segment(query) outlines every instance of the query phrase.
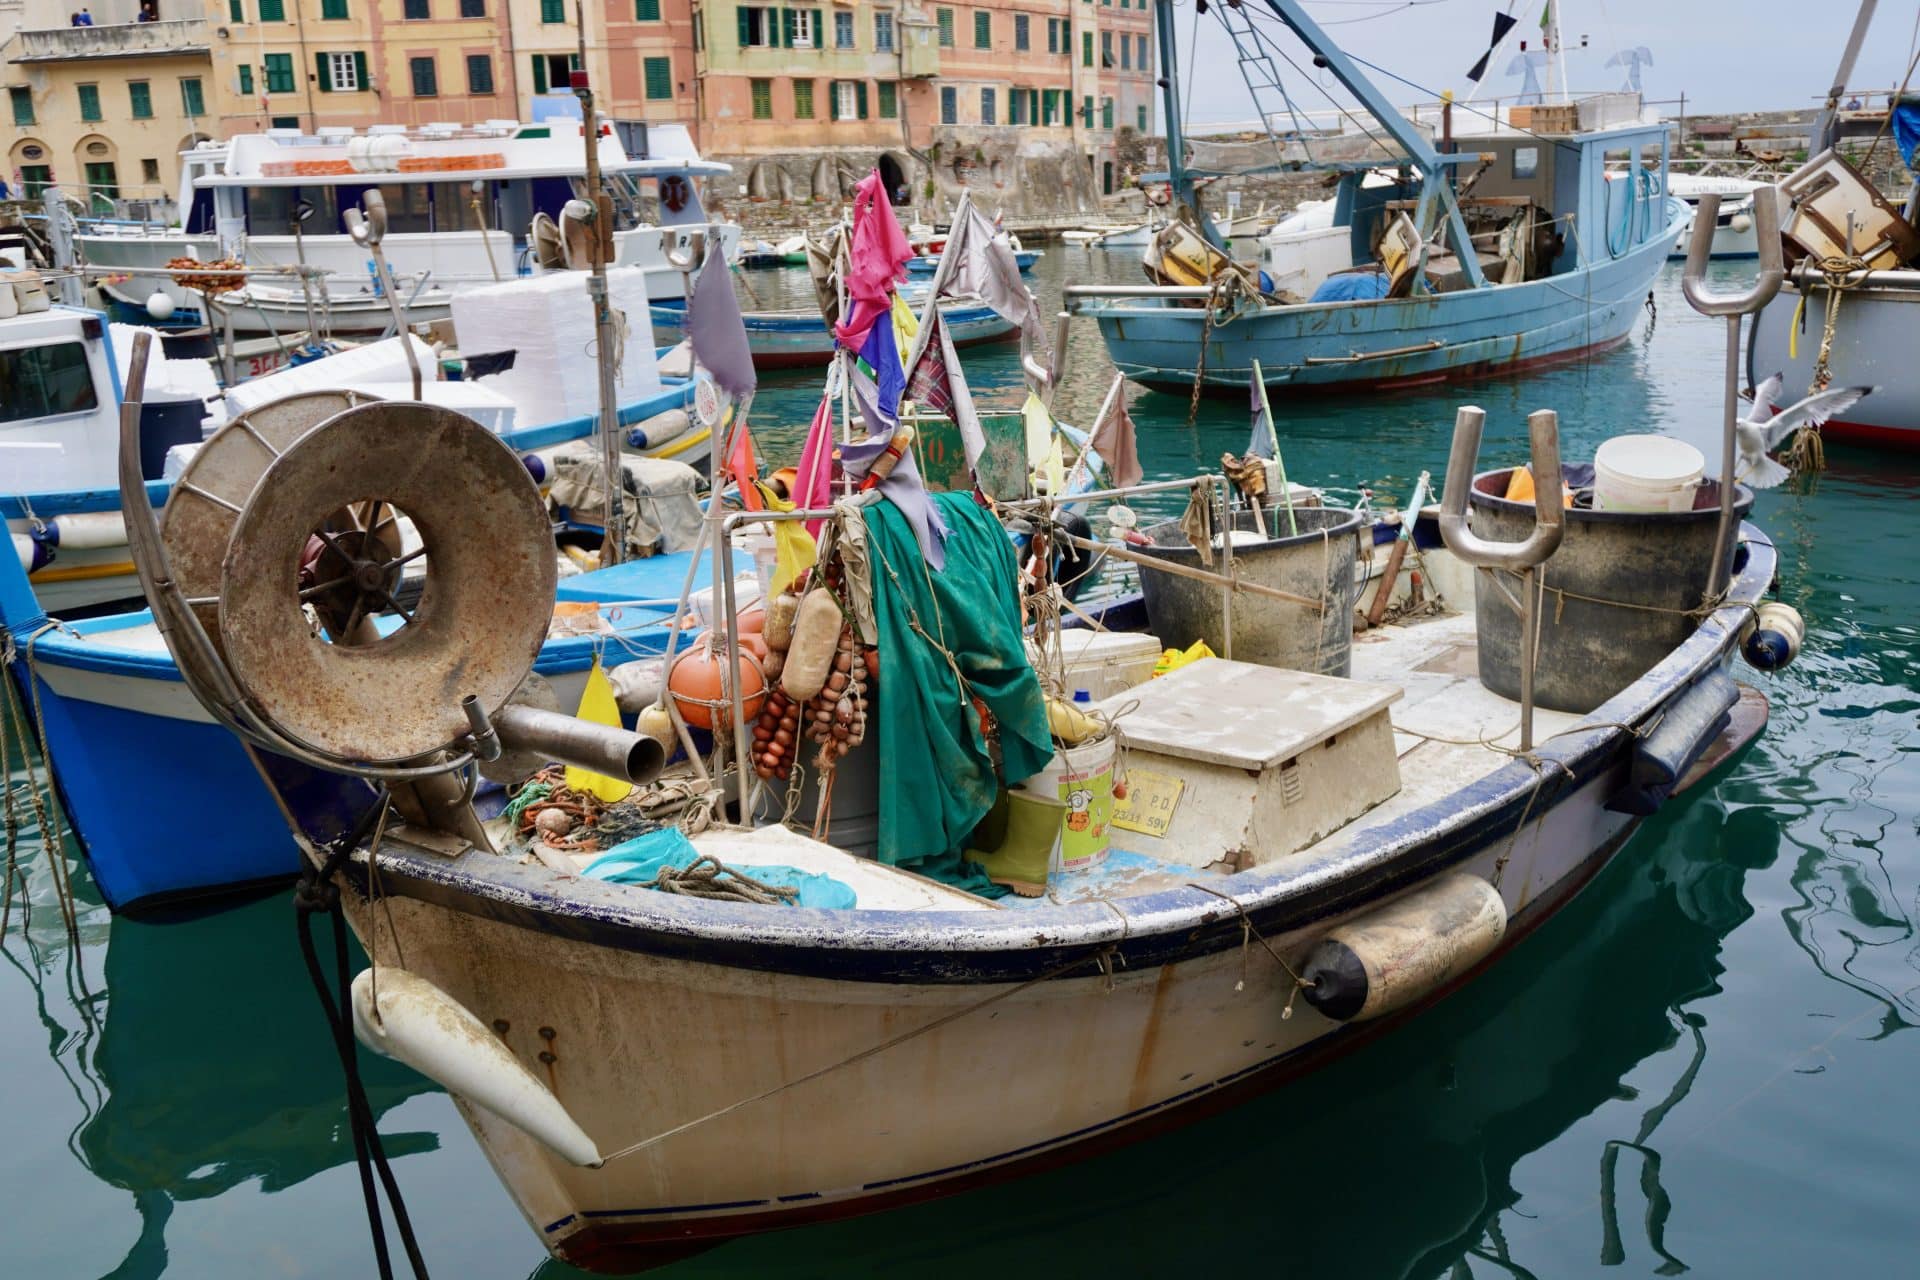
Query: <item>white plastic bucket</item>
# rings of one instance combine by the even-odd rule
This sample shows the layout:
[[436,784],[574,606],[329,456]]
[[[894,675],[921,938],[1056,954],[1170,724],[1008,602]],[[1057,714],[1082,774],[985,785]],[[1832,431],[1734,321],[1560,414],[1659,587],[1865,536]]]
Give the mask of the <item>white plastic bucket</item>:
[[1112,796],[1114,741],[1110,736],[1076,746],[1060,748],[1037,777],[1027,784],[1042,795],[1053,795],[1066,805],[1058,851],[1060,871],[1082,871],[1105,860],[1111,843]]
[[1654,435],[1630,435],[1611,438],[1602,444],[1595,454],[1594,506],[1595,511],[1657,513],[1692,511],[1695,492],[1704,471],[1704,457],[1697,448],[1680,440]]

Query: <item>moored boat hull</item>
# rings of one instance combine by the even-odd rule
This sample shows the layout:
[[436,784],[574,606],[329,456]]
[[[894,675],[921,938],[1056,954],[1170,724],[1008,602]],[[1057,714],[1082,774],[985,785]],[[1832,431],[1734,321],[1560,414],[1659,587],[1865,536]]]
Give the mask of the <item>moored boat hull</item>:
[[[1845,417],[1827,422],[1821,431],[1827,439],[1882,448],[1920,451],[1920,370],[1915,361],[1915,335],[1920,332],[1920,272],[1906,271],[1876,274],[1842,291],[1828,367],[1835,385],[1872,385],[1876,390],[1846,411]],[[1821,282],[1805,286],[1792,279],[1754,320],[1749,333],[1747,372],[1752,386],[1776,372],[1782,373],[1789,401],[1811,387],[1824,329],[1829,292]]]
[[[747,312],[743,317],[755,368],[773,370],[823,367],[831,362],[834,346],[832,335],[817,315],[771,312]],[[956,346],[967,346],[1017,338],[1018,328],[981,303],[942,303],[941,317]],[[682,307],[657,305],[650,308],[655,335],[661,342],[677,342],[683,335],[685,312]]]
[[1303,390],[1363,390],[1422,385],[1501,373],[1590,353],[1622,341],[1631,331],[1680,224],[1682,203],[1670,200],[1671,235],[1650,236],[1625,255],[1580,272],[1518,284],[1405,299],[1271,306],[1207,327],[1204,359],[1200,359],[1205,310],[1144,298],[1081,305],[1081,311],[1096,318],[1116,367],[1133,381],[1167,390],[1188,391],[1199,369],[1205,389],[1242,394],[1257,359],[1268,384]]

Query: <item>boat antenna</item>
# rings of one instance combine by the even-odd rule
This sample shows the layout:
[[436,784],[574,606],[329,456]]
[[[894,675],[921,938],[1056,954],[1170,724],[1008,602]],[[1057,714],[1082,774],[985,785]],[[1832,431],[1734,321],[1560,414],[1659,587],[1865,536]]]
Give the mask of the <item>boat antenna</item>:
[[606,269],[613,250],[613,201],[604,190],[598,151],[600,127],[588,74],[583,0],[575,0],[579,65],[570,72],[570,86],[581,104],[585,159],[585,181],[594,210],[589,255],[588,295],[594,305],[601,461],[606,489],[606,526],[599,558],[602,567],[620,564],[624,560],[625,528],[623,477],[614,372],[619,342],[610,301]]
[[1808,155],[1816,155],[1832,147],[1835,122],[1841,101],[1874,15],[1877,0],[1862,0],[1831,88],[1809,136]]

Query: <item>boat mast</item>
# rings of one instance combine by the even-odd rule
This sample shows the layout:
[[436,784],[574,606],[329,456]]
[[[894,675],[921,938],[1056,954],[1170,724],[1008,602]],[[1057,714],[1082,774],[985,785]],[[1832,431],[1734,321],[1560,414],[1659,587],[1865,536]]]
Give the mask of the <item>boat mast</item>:
[[1831,148],[1836,117],[1841,100],[1874,15],[1877,0],[1862,0],[1831,89],[1809,136],[1808,155],[1816,155]]
[[1192,224],[1207,241],[1224,252],[1227,247],[1209,218],[1204,217],[1199,209],[1192,177],[1185,164],[1185,141],[1180,99],[1180,85],[1172,0],[1157,0],[1155,7],[1156,37],[1160,52],[1162,72],[1159,82],[1162,93],[1165,120],[1168,182],[1173,197],[1188,208],[1192,215]]
[[599,564],[604,567],[623,563],[625,530],[622,466],[614,369],[618,341],[610,300],[606,269],[613,245],[613,202],[603,189],[598,151],[599,125],[588,75],[583,0],[575,0],[580,67],[571,73],[571,85],[581,104],[587,193],[594,206],[587,291],[594,307],[601,463],[606,487],[605,526]]
[[1543,38],[1548,56],[1547,63],[1547,84],[1544,98],[1565,103],[1571,100],[1564,56],[1564,47],[1561,35],[1558,0],[1547,0],[1542,18]]
[[[1486,282],[1450,183],[1441,174],[1444,164],[1477,163],[1477,154],[1466,152],[1444,157],[1437,153],[1422,134],[1390,103],[1317,23],[1307,15],[1298,0],[1264,0],[1273,11],[1325,65],[1423,173],[1422,211],[1429,209],[1437,198],[1447,223],[1450,242],[1470,287],[1482,287]],[[1171,21],[1165,0],[1161,3],[1163,42],[1171,35]],[[1173,136],[1170,131],[1169,142],[1171,155]],[[1174,83],[1170,75],[1163,83]]]

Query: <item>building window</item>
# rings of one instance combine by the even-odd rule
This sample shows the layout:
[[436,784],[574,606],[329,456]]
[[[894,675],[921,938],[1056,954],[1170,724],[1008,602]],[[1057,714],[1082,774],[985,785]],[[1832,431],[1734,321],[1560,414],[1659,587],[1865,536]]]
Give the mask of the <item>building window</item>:
[[1144,104],[1136,107],[1136,127],[1139,132],[1144,133],[1148,130],[1147,108]]
[[366,87],[364,55],[350,52],[324,52],[317,55],[318,85],[323,92],[356,92]]
[[949,8],[939,8],[936,13],[939,33],[939,46],[943,48],[955,48],[954,23],[954,11]]
[[550,86],[553,92],[565,92],[571,85],[571,72],[578,69],[579,59],[577,54],[562,55],[556,54],[535,54],[533,60],[534,93],[541,94],[549,92]]
[[117,199],[119,195],[116,168],[112,162],[101,162],[85,164],[86,183],[92,195],[103,197],[108,200]]
[[774,47],[778,45],[777,9],[742,6],[736,10],[738,25],[738,43],[741,48],[760,47]]
[[1048,45],[1048,52],[1056,54],[1060,52],[1060,41],[1059,24],[1056,19],[1050,18],[1047,21]]
[[237,67],[238,85],[238,92],[244,96],[252,96],[254,89],[253,68],[247,64],[242,64]]
[[940,89],[941,123],[950,125],[957,124],[957,90],[951,86],[945,86]]
[[671,100],[673,96],[673,82],[671,57],[664,56],[644,58],[644,73],[645,95],[648,100]]
[[1094,66],[1094,36],[1092,31],[1082,31],[1082,66],[1090,68]]
[[435,60],[431,56],[409,58],[409,65],[413,96],[418,97],[437,97],[437,72]]
[[814,119],[814,81],[810,79],[796,79],[792,81],[793,95],[793,110],[795,119]]
[[1014,19],[1015,47],[1016,51],[1030,51],[1030,17],[1025,14],[1016,14]]
[[[345,20],[349,17],[347,5],[347,0],[322,0],[321,9],[321,16],[323,20]],[[415,0],[408,0],[410,9]],[[409,12],[406,16],[411,17],[416,16]]]
[[974,45],[976,49],[987,50],[992,48],[991,13],[986,10],[976,10],[974,17]]
[[1114,128],[1114,100],[1110,97],[1103,97],[1101,105],[1101,128],[1110,131]]
[[479,54],[466,56],[466,66],[470,96],[485,96],[495,93],[491,56],[486,54]]
[[148,184],[157,184],[160,180],[159,161],[155,159],[148,158],[141,161],[142,169],[142,182]]
[[35,124],[35,118],[31,90],[27,87],[10,87],[8,91],[11,102],[13,123],[24,126]]
[[867,115],[866,86],[864,81],[836,81],[832,83],[833,97],[833,116],[835,120],[865,119]]
[[1092,95],[1083,95],[1081,114],[1083,127],[1091,128],[1093,123],[1094,103]]
[[892,52],[894,48],[894,15],[889,12],[879,12],[874,15],[875,52]]
[[771,79],[755,78],[750,81],[751,98],[752,106],[751,110],[752,118],[759,120],[772,119]]
[[145,81],[131,81],[128,85],[132,119],[152,119],[152,103],[149,83]]
[[295,83],[292,54],[268,53],[263,58],[265,85],[268,93],[291,93],[295,91]]
[[540,11],[542,24],[561,24],[566,22],[566,9],[564,0],[541,0]]
[[[404,0],[403,9],[403,18],[407,20],[431,20],[430,0]],[[344,2],[340,5],[344,11]]]
[[1148,51],[1148,43],[1146,35],[1140,35],[1136,37],[1137,52],[1135,62],[1137,69],[1143,72],[1150,71],[1150,63]]
[[229,0],[228,5],[229,9],[230,21],[235,24],[243,24],[245,20],[244,0]]
[[[19,167],[23,193],[27,198],[38,199],[48,187],[53,185],[52,166],[24,164]],[[6,411],[11,407],[0,403],[0,412]],[[45,350],[45,348],[28,348],[25,350]],[[24,414],[20,416],[44,416],[35,414]]]
[[854,16],[851,12],[837,11],[834,16],[835,30],[835,48],[849,50],[855,48]]
[[894,82],[882,82],[877,85],[878,103],[878,115],[885,119],[896,119],[898,114],[897,87]]
[[1122,69],[1130,69],[1131,63],[1129,42],[1123,33],[1120,44],[1121,64]]
[[78,94],[82,120],[93,122],[102,120],[102,116],[98,86],[94,84],[78,85]]
[[481,18],[486,16],[486,0],[460,0],[459,7],[459,13],[462,18]]
[[635,20],[639,22],[653,22],[661,20],[660,4],[658,0],[635,0]]
[[1026,89],[1016,87],[1009,90],[1008,105],[1009,125],[1017,126],[1025,124],[1027,119],[1026,104]]
[[818,44],[817,11],[809,9],[790,9],[784,11],[790,24],[788,45],[795,48],[815,48]]
[[983,87],[980,92],[980,122],[984,125],[993,125],[997,123],[996,102],[996,91],[991,87]]
[[276,22],[285,21],[284,0],[258,0],[259,21],[264,22]]
[[298,116],[271,116],[269,120],[269,127],[273,129],[285,129],[300,130],[300,120]]

